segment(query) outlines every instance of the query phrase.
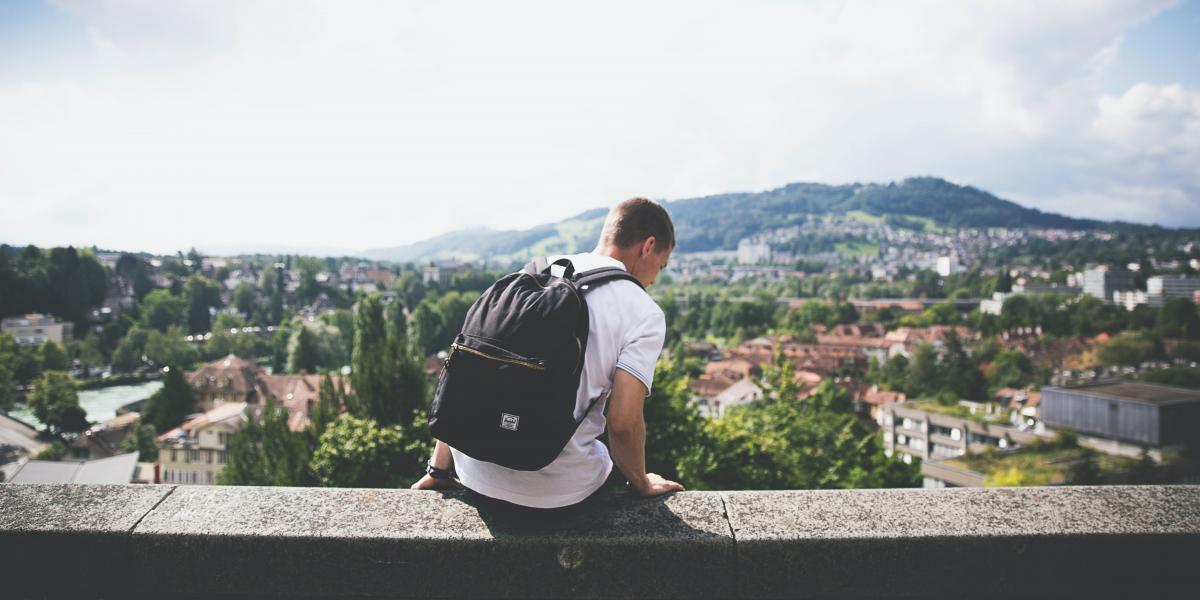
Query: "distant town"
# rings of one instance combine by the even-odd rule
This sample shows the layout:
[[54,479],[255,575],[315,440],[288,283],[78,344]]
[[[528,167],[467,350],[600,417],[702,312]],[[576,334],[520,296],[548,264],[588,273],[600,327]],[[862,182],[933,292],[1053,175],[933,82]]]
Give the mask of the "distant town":
[[[668,316],[668,341],[660,365],[647,419],[679,420],[695,439],[649,439],[652,466],[703,488],[1055,485],[1085,483],[1200,482],[1196,445],[1200,423],[1200,240],[1174,236],[1156,247],[1106,230],[1027,228],[945,228],[917,218],[878,217],[858,212],[824,216],[742,238],[735,250],[677,253],[652,294]],[[396,460],[397,474],[417,473],[427,439],[420,422],[449,347],[473,298],[512,265],[457,261],[394,263],[345,257],[156,255],[87,249],[2,246],[0,252],[3,321],[0,336],[0,460],[6,481],[96,481],[197,484],[270,482],[279,485],[400,485],[401,479],[362,479],[362,462]],[[809,444],[827,443],[819,424],[849,428],[870,454],[872,478],[787,479],[729,473],[710,463],[743,460],[730,436],[747,434],[766,449],[771,435]],[[309,442],[281,463],[296,465],[291,476],[262,479],[271,457],[246,458],[248,446],[268,454],[271,423]],[[408,450],[330,462],[322,446],[345,442],[338,435],[390,435]],[[391,383],[365,380],[372,342],[393,349]],[[389,419],[374,389],[406,390],[404,415]],[[753,425],[763,411],[785,411],[776,432]],[[799,459],[782,451],[762,450],[783,474]],[[1077,260],[1100,246],[1119,249],[1100,260]],[[109,399],[103,413],[91,408],[103,392]],[[697,457],[700,441],[716,456]]]

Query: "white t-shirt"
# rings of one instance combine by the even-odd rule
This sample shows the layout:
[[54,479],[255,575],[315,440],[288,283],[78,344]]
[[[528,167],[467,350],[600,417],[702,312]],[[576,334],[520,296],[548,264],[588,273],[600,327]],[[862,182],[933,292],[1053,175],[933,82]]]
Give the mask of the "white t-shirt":
[[[655,366],[665,340],[665,315],[655,302],[634,282],[616,279],[603,284],[587,293],[586,300],[589,312],[589,337],[576,400],[575,419],[583,415],[592,399],[600,397],[612,390],[616,367],[629,372],[644,384],[649,395]],[[604,431],[606,424],[605,412],[607,400],[600,400],[593,408],[558,457],[543,469],[536,471],[519,471],[488,462],[476,460],[452,448],[454,467],[462,483],[467,487],[486,496],[529,507],[552,508],[570,505],[582,501],[603,485],[614,467],[607,447],[596,439]],[[610,266],[625,268],[621,262],[613,258],[592,253],[569,255],[577,273]],[[563,256],[550,256],[551,262]]]

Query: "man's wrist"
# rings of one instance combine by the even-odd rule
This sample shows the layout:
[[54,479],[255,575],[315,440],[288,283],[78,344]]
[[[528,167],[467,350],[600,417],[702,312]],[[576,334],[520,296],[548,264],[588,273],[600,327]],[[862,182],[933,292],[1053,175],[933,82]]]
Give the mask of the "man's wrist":
[[629,479],[629,486],[635,491],[640,493],[651,490],[651,485],[648,476],[645,474],[640,475],[642,476]]

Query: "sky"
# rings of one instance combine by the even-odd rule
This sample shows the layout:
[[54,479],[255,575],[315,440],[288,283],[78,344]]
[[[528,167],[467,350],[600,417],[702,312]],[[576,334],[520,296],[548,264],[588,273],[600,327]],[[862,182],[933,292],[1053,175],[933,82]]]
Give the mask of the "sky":
[[978,187],[1027,206],[1074,216],[1178,226],[1200,225],[1200,0],[707,2],[473,2],[245,0],[0,0],[0,242],[148,251],[282,249],[358,250],[402,245],[463,228],[521,229],[639,196],[671,200],[717,193],[762,191],[794,182],[885,182],[926,174]]

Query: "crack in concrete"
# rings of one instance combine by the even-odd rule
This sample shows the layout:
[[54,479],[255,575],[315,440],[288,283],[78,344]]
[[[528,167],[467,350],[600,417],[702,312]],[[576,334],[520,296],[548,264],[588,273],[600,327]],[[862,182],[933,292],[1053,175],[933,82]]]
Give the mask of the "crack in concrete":
[[733,566],[732,570],[733,582],[733,593],[734,597],[741,597],[740,584],[740,565],[738,559],[738,542],[736,533],[733,527],[724,493],[718,493],[721,502],[723,515],[730,532],[732,541],[732,555]]
[[144,519],[151,513],[176,490],[178,486],[171,486],[167,492],[144,514],[138,519],[128,532],[128,535],[131,535]]

